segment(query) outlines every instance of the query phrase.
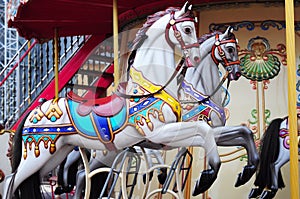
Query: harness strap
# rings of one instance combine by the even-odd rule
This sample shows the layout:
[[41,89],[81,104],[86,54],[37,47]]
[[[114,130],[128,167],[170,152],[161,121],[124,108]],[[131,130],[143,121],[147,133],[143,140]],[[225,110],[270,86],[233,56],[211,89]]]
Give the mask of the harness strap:
[[230,81],[228,78],[227,85],[225,92],[225,96],[223,100],[222,105],[224,108],[226,100],[228,95],[228,91],[230,83]]
[[139,98],[150,97],[154,95],[159,93],[165,89],[176,76],[182,67],[185,61],[185,59],[183,56],[182,58],[178,64],[175,70],[170,78],[164,86],[163,86],[159,89],[151,93],[143,95],[129,95],[125,93],[120,92],[119,90],[115,91],[115,95],[116,94],[121,97],[129,99],[134,98]]
[[215,96],[215,94],[221,87],[225,81],[229,73],[227,70],[226,72],[222,79],[216,88],[212,93],[202,100],[197,102],[199,104],[201,104],[206,101],[210,99],[214,94]]

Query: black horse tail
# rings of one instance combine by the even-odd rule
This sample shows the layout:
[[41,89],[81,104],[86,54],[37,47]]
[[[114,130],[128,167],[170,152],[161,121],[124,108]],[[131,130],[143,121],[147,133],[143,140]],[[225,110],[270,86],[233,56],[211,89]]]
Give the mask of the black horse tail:
[[[272,175],[270,167],[276,160],[277,160],[279,152],[279,132],[280,126],[284,119],[282,118],[279,118],[272,120],[270,124],[265,132],[263,137],[262,140],[260,154],[260,164],[258,169],[258,173],[255,180],[254,185],[257,186],[262,189],[266,187],[271,188],[272,182],[271,183]],[[283,179],[281,173],[281,171],[279,171],[278,178],[278,182],[279,188],[285,187],[284,186]]]
[[[42,196],[40,190],[40,179],[39,172],[37,172],[31,176],[21,183],[17,190],[16,189],[15,196],[16,198],[27,199],[42,199]],[[22,132],[25,122],[26,118],[30,114],[28,113],[21,122],[18,127],[15,133],[15,135],[13,141],[13,145],[12,152],[13,150],[12,165],[12,172],[17,172],[17,169],[20,163],[22,155]]]

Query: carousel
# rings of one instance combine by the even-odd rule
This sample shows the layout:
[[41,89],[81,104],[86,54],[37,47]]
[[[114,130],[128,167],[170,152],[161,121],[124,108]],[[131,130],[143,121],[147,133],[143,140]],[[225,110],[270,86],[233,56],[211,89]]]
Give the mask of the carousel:
[[4,66],[0,68],[0,118],[1,146],[0,189],[2,198],[77,198],[176,198],[180,199],[199,198],[207,199],[222,198],[299,198],[299,160],[300,88],[300,52],[295,47],[300,44],[300,21],[298,1],[222,1],[218,0],[170,1],[141,1],[57,0],[47,1],[28,0],[6,2],[6,25],[16,30],[23,43],[18,53]]

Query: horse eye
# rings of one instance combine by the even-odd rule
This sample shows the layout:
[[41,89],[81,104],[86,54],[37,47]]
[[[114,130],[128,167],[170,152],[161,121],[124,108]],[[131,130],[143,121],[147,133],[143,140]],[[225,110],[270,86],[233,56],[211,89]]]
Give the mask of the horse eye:
[[228,53],[233,53],[234,52],[234,48],[230,47],[228,49]]
[[185,26],[184,31],[186,34],[191,34],[192,32],[191,28],[190,27],[186,27]]

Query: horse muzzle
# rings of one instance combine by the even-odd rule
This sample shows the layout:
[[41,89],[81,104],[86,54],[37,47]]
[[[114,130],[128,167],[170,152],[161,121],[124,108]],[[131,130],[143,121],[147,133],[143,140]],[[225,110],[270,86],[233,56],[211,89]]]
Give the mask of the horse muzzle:
[[233,68],[230,70],[229,71],[228,78],[231,82],[232,80],[236,81],[240,78],[242,74],[240,68],[240,66],[238,65],[234,65],[230,66]]

